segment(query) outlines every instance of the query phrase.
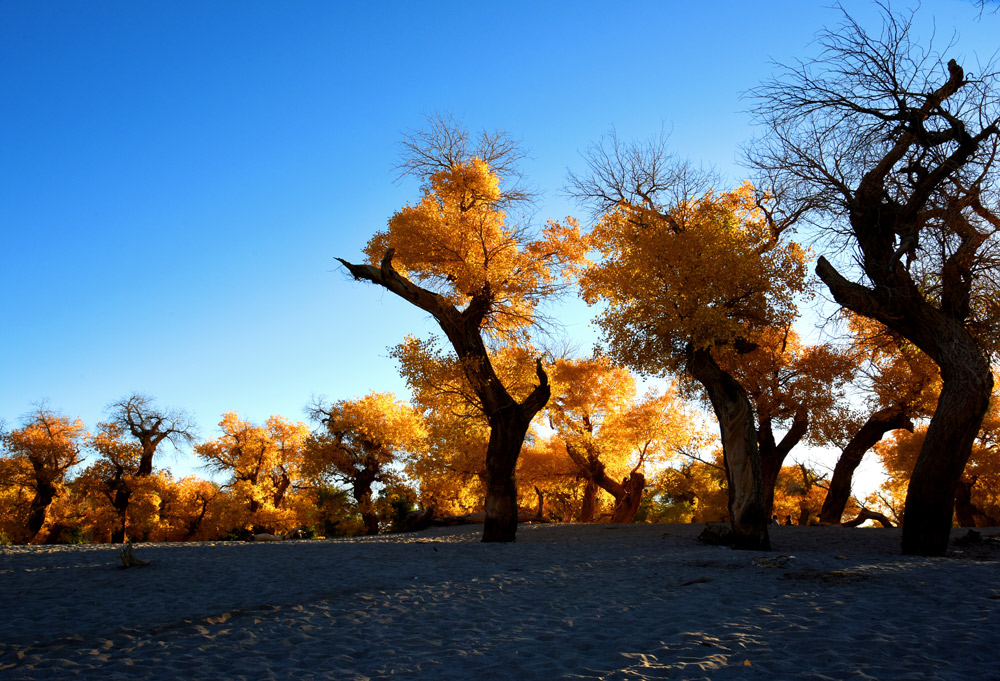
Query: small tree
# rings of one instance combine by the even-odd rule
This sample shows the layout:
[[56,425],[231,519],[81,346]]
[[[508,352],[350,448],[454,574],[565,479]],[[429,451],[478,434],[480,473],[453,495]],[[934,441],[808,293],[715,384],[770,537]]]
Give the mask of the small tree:
[[580,516],[580,522],[593,522],[598,491],[603,490],[615,498],[610,520],[615,523],[633,522],[641,504],[650,467],[663,464],[672,457],[676,448],[685,446],[692,436],[693,420],[682,408],[674,385],[662,392],[651,391],[639,396],[635,377],[624,367],[615,365],[605,356],[582,360],[561,359],[556,361],[552,371],[554,396],[549,405],[550,425],[558,432],[556,437],[574,466],[576,476],[584,480],[584,491]]
[[300,479],[304,444],[309,432],[305,423],[293,423],[280,416],[271,416],[263,427],[240,419],[235,412],[228,412],[219,425],[223,432],[220,437],[203,443],[195,447],[196,454],[205,460],[210,469],[231,476],[228,485],[234,497],[244,504],[249,513],[241,523],[257,532],[284,529],[296,519],[285,508],[286,495]]
[[403,486],[397,466],[405,454],[422,449],[426,433],[420,416],[412,407],[395,399],[394,395],[373,393],[357,400],[336,402],[329,406],[318,402],[309,408],[310,417],[321,424],[320,430],[314,431],[307,443],[305,472],[309,477],[334,480],[349,487],[363,521],[366,534],[373,535],[379,532],[378,518],[373,498],[374,485],[379,484],[396,490]]
[[0,434],[4,458],[10,461],[3,469],[13,477],[5,481],[27,491],[31,496],[24,513],[22,535],[18,538],[26,543],[35,540],[45,523],[47,512],[53,501],[60,494],[68,470],[82,461],[80,442],[85,435],[83,422],[79,419],[73,420],[52,411],[45,406],[41,406],[23,418],[21,428]]

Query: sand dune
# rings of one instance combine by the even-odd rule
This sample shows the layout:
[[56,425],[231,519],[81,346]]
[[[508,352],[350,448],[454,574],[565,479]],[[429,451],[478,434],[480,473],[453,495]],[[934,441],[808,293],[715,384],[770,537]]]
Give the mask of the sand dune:
[[512,679],[1000,679],[1000,556],[980,548],[947,558],[900,557],[897,530],[772,527],[773,553],[739,552],[694,542],[699,526],[522,526],[515,545],[483,545],[474,526],[350,540],[137,545],[134,554],[152,565],[123,570],[114,546],[0,547],[0,679]]

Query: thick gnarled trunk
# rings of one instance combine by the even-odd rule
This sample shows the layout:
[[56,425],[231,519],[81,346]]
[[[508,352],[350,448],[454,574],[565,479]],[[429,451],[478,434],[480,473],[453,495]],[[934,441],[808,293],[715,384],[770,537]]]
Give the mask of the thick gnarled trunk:
[[690,372],[706,389],[719,423],[728,485],[730,522],[734,535],[734,548],[756,550],[770,550],[766,497],[752,407],[746,392],[732,376],[722,370],[707,349],[689,349],[687,366]]
[[902,553],[916,555],[944,555],[949,541],[956,494],[960,480],[989,403],[993,382],[988,363],[973,345],[978,358],[967,357],[962,362],[962,353],[956,352],[951,361],[940,362],[943,385],[936,412],[929,425],[923,446],[912,473],[906,496],[903,524]]
[[[880,276],[885,282],[880,288],[871,289],[846,279],[822,256],[816,267],[817,274],[827,285],[837,302],[855,312],[882,322],[912,342],[938,364],[941,373],[942,387],[935,414],[931,420],[908,486],[903,522],[902,550],[903,554],[939,556],[945,554],[950,536],[956,490],[989,403],[993,382],[988,360],[961,321],[928,303],[898,266],[891,275]],[[874,264],[879,259],[869,256]],[[877,250],[873,245],[866,252]],[[866,271],[876,265],[868,264]]]
[[38,535],[45,523],[48,509],[56,495],[56,487],[47,481],[38,480],[36,483],[35,493],[31,502],[27,522],[27,543],[32,542]]
[[633,523],[640,506],[646,482],[644,475],[633,470],[620,486],[623,493],[616,498],[615,505],[611,518],[612,523]]

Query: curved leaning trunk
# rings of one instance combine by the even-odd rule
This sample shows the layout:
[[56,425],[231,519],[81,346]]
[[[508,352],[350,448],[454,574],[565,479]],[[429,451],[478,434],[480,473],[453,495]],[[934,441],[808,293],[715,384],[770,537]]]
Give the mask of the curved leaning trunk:
[[896,268],[897,280],[879,290],[873,290],[847,280],[823,257],[818,260],[816,271],[840,304],[858,313],[878,320],[897,331],[933,359],[940,369],[942,388],[935,413],[931,420],[907,490],[902,531],[902,553],[913,555],[941,556],[946,552],[950,535],[956,491],[987,409],[993,385],[989,362],[959,316],[946,313],[923,300],[916,286],[901,280],[901,267]]
[[27,528],[28,532],[27,543],[31,543],[38,535],[45,523],[48,509],[56,495],[56,489],[51,483],[43,482],[37,482],[36,489],[29,508],[29,513],[27,521]]
[[940,363],[943,385],[936,412],[929,425],[924,443],[912,473],[906,496],[902,535],[902,553],[914,555],[944,555],[949,542],[956,494],[960,480],[989,403],[993,382],[988,363],[973,345],[976,356],[971,358],[966,353],[956,352],[949,360]]
[[766,496],[761,468],[753,410],[746,392],[734,378],[720,368],[707,349],[689,349],[687,366],[692,375],[706,388],[719,423],[728,485],[730,522],[735,536],[734,548],[756,550],[770,550]]
[[854,472],[860,464],[865,454],[888,432],[898,429],[905,429],[912,432],[914,427],[912,422],[899,406],[890,406],[877,411],[870,415],[864,424],[843,449],[835,467],[820,514],[820,523],[840,524],[850,496]]

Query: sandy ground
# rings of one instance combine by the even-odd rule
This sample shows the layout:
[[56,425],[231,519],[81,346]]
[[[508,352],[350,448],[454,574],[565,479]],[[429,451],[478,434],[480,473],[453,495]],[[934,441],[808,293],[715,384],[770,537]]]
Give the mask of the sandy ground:
[[900,557],[898,530],[772,527],[773,552],[740,552],[696,543],[701,526],[521,526],[516,544],[486,545],[478,542],[480,528],[436,529],[414,534],[345,540],[137,545],[134,556],[151,562],[148,567],[123,569],[113,546],[0,547],[0,679],[300,679],[615,679],[803,679],[807,680],[878,679],[1000,679],[1000,551],[973,547],[947,558]]

